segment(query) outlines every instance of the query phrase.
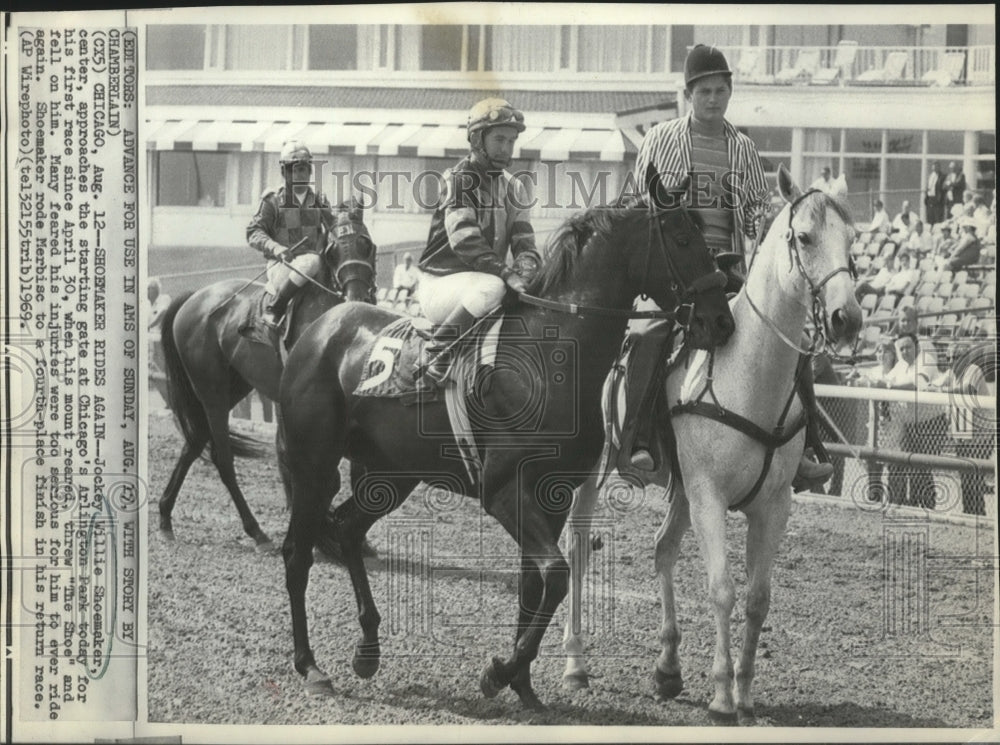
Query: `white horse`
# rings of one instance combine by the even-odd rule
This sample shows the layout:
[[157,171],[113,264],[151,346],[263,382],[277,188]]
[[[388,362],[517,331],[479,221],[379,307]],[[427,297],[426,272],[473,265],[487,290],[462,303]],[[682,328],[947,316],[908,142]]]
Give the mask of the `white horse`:
[[[654,670],[657,693],[664,698],[675,698],[683,687],[678,651],[681,636],[675,614],[673,572],[684,531],[693,525],[707,569],[709,596],[715,612],[716,640],[713,673],[715,692],[708,711],[718,722],[752,721],[754,705],[751,689],[759,635],[769,608],[771,568],[791,509],[791,483],[804,448],[804,410],[795,392],[801,350],[794,341],[802,338],[810,316],[819,336],[834,346],[853,343],[861,327],[862,312],[855,298],[849,251],[856,229],[842,204],[819,192],[801,193],[782,166],[778,175],[779,192],[787,202],[753,257],[745,286],[730,303],[738,326],[728,343],[715,351],[714,360],[701,352],[667,376],[666,393],[676,440],[680,479],[671,477],[669,459],[652,480],[667,488],[670,500],[666,517],[655,538],[655,565],[662,591],[661,651]],[[563,647],[568,654],[563,683],[570,688],[587,687],[588,677],[581,633],[582,581],[591,548],[589,533],[598,491],[596,472],[581,486],[569,520],[571,583]],[[744,640],[734,680],[730,625],[736,594],[726,551],[726,512],[735,508],[745,513],[748,523],[746,562],[749,582]]]

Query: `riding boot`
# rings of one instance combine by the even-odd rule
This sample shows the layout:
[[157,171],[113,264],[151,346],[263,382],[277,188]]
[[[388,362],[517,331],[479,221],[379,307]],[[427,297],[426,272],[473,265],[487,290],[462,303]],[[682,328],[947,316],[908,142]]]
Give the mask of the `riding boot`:
[[635,469],[652,472],[657,467],[651,451],[655,416],[655,408],[665,343],[663,331],[655,327],[644,334],[634,335],[634,344],[629,362],[629,370],[626,388],[626,406],[625,419],[627,423],[631,417],[636,417],[635,432],[632,442],[630,462]]
[[299,288],[292,281],[286,281],[283,285],[273,297],[271,302],[265,308],[265,312],[263,318],[264,323],[270,327],[275,328],[279,326],[283,318],[289,302]]
[[806,363],[798,381],[798,390],[806,412],[806,450],[811,450],[819,462],[813,460],[804,453],[800,461],[793,485],[796,490],[820,486],[831,478],[834,470],[820,435],[818,424],[820,415],[814,389],[814,378],[811,364]]
[[418,383],[418,389],[429,390],[442,384],[446,380],[448,372],[455,355],[457,340],[470,330],[478,319],[460,304],[452,310],[444,323],[434,327],[431,340],[424,347],[423,362],[414,373]]

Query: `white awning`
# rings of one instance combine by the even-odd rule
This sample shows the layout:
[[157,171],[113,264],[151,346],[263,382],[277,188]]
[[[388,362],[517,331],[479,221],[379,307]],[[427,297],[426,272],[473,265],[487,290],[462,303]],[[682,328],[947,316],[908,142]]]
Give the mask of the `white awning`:
[[[464,127],[449,125],[362,123],[347,124],[311,121],[232,121],[154,120],[146,122],[146,148],[158,151],[177,150],[261,152],[279,152],[286,140],[301,140],[317,156],[343,154],[438,158],[460,157],[469,151]],[[513,158],[552,162],[596,160],[619,163],[636,152],[643,136],[633,129],[592,129],[531,127],[519,136],[514,149]]]

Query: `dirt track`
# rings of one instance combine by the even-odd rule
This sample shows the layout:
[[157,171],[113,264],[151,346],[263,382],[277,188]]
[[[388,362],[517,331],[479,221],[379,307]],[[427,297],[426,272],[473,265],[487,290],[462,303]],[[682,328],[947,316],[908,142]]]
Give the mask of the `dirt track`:
[[[677,572],[678,609],[684,636],[681,648],[686,688],[675,702],[657,703],[652,696],[652,671],[658,645],[659,604],[652,569],[652,536],[665,510],[659,494],[617,515],[604,506],[607,534],[594,581],[600,611],[589,616],[595,632],[588,646],[594,679],[589,690],[573,693],[561,689],[563,611],[547,634],[541,657],[533,666],[534,688],[550,710],[526,713],[509,690],[488,701],[479,692],[479,675],[489,656],[509,654],[516,606],[516,546],[474,501],[417,493],[392,517],[376,525],[369,536],[381,554],[368,565],[382,616],[382,667],[374,679],[358,679],[349,661],[358,632],[356,610],[346,571],[327,562],[314,565],[308,595],[312,644],[319,664],[330,674],[338,695],[328,699],[307,698],[292,665],[291,628],[280,555],[259,555],[243,532],[227,495],[210,463],[194,464],[174,512],[175,543],[165,542],[157,532],[156,503],[181,444],[170,418],[152,417],[150,427],[149,651],[148,700],[150,721],[243,724],[706,725],[714,626],[704,590],[705,574],[693,535],[688,534]],[[993,528],[934,523],[877,512],[796,503],[775,570],[771,609],[762,639],[755,686],[758,724],[775,726],[928,728],[992,726],[993,593],[996,547]],[[236,466],[249,501],[264,530],[280,545],[288,520],[274,459],[240,460]],[[903,532],[926,538],[925,572],[910,566],[905,586],[890,582],[884,541]],[[730,552],[739,591],[733,638],[742,631],[744,518],[730,518]]]

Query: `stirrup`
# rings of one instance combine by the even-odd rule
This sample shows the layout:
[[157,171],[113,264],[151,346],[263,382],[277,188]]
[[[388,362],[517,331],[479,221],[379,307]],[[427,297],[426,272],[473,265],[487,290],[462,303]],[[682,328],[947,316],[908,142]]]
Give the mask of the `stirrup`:
[[285,313],[277,314],[275,310],[271,308],[266,308],[262,316],[263,323],[270,328],[275,329],[279,329],[285,317]]
[[630,458],[630,464],[636,469],[644,471],[653,471],[655,468],[654,460],[649,450],[645,448],[639,448],[633,452]]
[[803,456],[799,463],[798,469],[793,480],[793,487],[798,491],[811,487],[821,486],[827,482],[833,475],[834,469],[832,464],[824,462],[816,462],[804,456]]

